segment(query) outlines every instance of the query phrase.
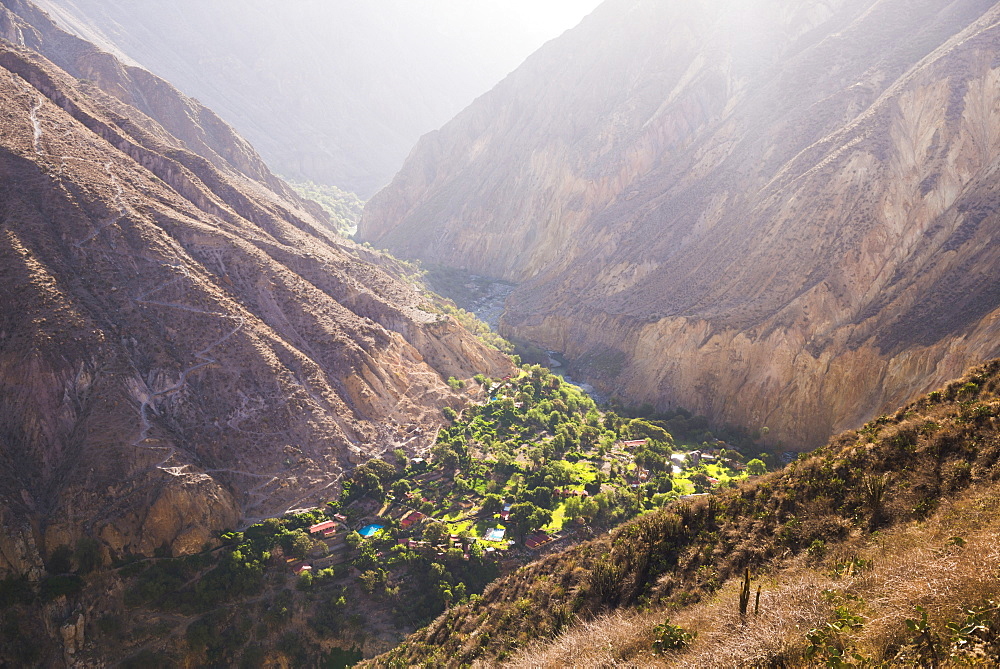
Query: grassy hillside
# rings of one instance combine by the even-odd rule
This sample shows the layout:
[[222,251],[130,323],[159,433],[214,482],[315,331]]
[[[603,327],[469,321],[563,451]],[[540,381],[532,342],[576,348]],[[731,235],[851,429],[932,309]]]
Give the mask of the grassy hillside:
[[[593,665],[661,660],[677,666],[863,666],[991,662],[1000,625],[995,602],[1000,596],[995,538],[1000,452],[998,433],[1000,361],[995,361],[897,411],[834,439],[827,446],[774,473],[706,497],[676,502],[662,511],[641,516],[607,535],[527,566],[488,587],[480,600],[454,607],[394,651],[375,660],[378,665],[421,663],[452,665],[512,659],[527,665],[577,663],[589,652]],[[740,616],[736,589],[747,568],[752,576],[751,595],[761,585],[760,613]],[[654,658],[654,635],[681,646]]]

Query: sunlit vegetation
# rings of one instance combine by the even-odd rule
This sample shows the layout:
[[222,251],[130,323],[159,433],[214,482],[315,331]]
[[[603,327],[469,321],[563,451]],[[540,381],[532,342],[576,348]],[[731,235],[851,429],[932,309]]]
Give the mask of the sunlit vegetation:
[[311,181],[297,182],[286,179],[287,183],[302,197],[316,202],[323,208],[333,221],[337,233],[345,235],[352,234],[360,220],[364,202],[354,194],[331,185],[317,184]]
[[512,344],[491,329],[489,325],[477,318],[474,314],[463,309],[446,300],[441,299],[424,305],[422,308],[428,312],[451,316],[464,327],[486,344],[491,347],[506,353],[511,353],[515,350]]
[[[396,500],[447,523],[452,533],[490,525],[508,529],[520,544],[531,531],[559,532],[566,527],[608,527],[689,493],[701,493],[743,477],[745,455],[717,441],[697,447],[681,447],[658,420],[626,419],[611,411],[601,411],[587,394],[537,365],[527,365],[519,374],[504,380],[474,379],[490,394],[485,404],[469,406],[461,415],[447,408],[445,413],[451,424],[440,431],[423,476],[414,469],[404,470],[377,459],[360,466],[345,485],[344,500],[349,502],[363,495],[372,495],[380,501]],[[499,517],[506,503],[506,520]]]
[[[647,665],[665,661],[690,666],[988,666],[1000,643],[1000,583],[994,566],[997,498],[995,484],[1000,466],[1000,362],[994,362],[902,409],[834,439],[828,446],[794,461],[785,469],[710,495],[680,501],[626,523],[607,535],[531,564],[491,585],[480,600],[452,609],[388,656],[399,663],[471,663],[475,658],[506,659],[516,650],[538,643],[517,660],[518,666],[557,666],[562,663]],[[572,621],[590,621],[586,627],[569,628]]]

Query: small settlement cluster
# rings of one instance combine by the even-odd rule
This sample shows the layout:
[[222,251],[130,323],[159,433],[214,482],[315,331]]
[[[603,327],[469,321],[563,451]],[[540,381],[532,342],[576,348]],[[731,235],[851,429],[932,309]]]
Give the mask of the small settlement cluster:
[[[451,424],[441,429],[428,458],[412,458],[400,449],[358,467],[331,508],[336,514],[309,527],[310,536],[320,540],[307,561],[289,561],[295,570],[306,571],[352,561],[358,569],[386,563],[392,549],[414,551],[432,560],[450,554],[457,559],[515,557],[525,558],[572,535],[589,536],[593,530],[611,526],[676,499],[702,493],[747,475],[743,454],[717,439],[686,447],[678,445],[660,422],[599,411],[590,396],[538,366],[527,366],[519,375],[494,382],[477,376],[476,390],[486,399],[460,413],[445,411]],[[364,550],[375,559],[355,559]]]

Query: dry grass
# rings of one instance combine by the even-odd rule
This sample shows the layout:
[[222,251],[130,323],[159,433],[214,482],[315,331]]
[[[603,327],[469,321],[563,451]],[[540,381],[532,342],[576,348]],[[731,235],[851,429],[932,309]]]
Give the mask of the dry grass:
[[[515,666],[617,666],[663,664],[674,666],[804,666],[807,646],[814,645],[811,662],[823,664],[834,651],[864,654],[870,666],[943,649],[940,641],[923,634],[919,648],[906,648],[917,638],[904,622],[921,618],[915,606],[924,607],[938,636],[947,636],[944,624],[965,618],[962,607],[977,606],[1000,591],[993,541],[997,530],[995,489],[1000,491],[1000,359],[970,371],[966,377],[899,410],[833,439],[827,447],[755,482],[640,517],[597,542],[584,543],[562,556],[551,556],[489,587],[482,600],[450,611],[378,662],[395,665],[433,663],[458,667],[486,657],[496,664],[515,657]],[[654,627],[668,617],[699,637],[683,651],[656,658],[649,653]],[[735,582],[748,566],[766,586],[760,616],[738,619]],[[1000,614],[977,634],[990,640],[991,652],[1000,653]],[[836,565],[851,557],[864,567],[849,574],[836,573]],[[813,644],[805,635],[818,627]]]
[[[600,668],[647,666],[656,659],[647,653],[652,641],[652,628],[663,620],[660,615],[648,612],[615,612],[575,626],[554,640],[535,643],[503,666],[512,668],[525,669],[537,667],[552,668],[574,666]],[[476,665],[482,667],[493,666],[487,662]]]
[[[904,621],[919,618],[915,606],[923,606],[934,629],[940,633],[947,622],[961,619],[963,608],[1000,598],[1000,488],[985,485],[946,505],[925,523],[911,523],[880,535],[851,538],[817,562],[804,555],[789,560],[781,570],[762,578],[761,614],[741,621],[737,607],[738,583],[730,581],[710,600],[682,609],[613,613],[574,627],[553,640],[536,644],[520,652],[505,667],[604,667],[665,666],[689,668],[817,665],[805,659],[806,633],[832,620],[836,606],[844,606],[864,619],[863,627],[841,636],[845,645],[875,663],[901,664],[894,659],[899,649],[912,639]],[[699,636],[683,651],[658,657],[652,654],[653,627],[666,619]],[[847,576],[836,576],[834,567],[851,558],[871,560],[872,568]],[[960,537],[966,544],[960,545],[951,538]]]

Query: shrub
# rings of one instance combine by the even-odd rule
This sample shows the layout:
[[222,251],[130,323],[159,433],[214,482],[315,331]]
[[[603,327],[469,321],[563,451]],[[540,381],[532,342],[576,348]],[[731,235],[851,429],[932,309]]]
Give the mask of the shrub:
[[84,537],[77,541],[74,555],[78,568],[79,574],[87,574],[101,565],[101,554],[99,542],[92,538],[88,537]]
[[83,581],[79,576],[68,574],[59,574],[61,575],[51,576],[42,581],[40,591],[41,598],[45,601],[52,601],[61,596],[72,596],[77,594],[82,591],[83,585]]
[[662,653],[669,650],[677,650],[682,648],[691,642],[696,638],[697,633],[689,633],[679,626],[671,624],[669,619],[654,628],[654,640],[652,646],[655,653]]
[[73,551],[67,544],[62,544],[54,549],[47,562],[46,569],[50,574],[64,574],[69,573],[72,569],[72,559]]

